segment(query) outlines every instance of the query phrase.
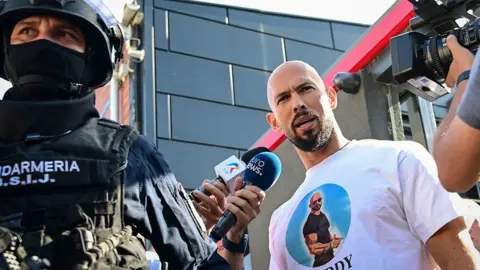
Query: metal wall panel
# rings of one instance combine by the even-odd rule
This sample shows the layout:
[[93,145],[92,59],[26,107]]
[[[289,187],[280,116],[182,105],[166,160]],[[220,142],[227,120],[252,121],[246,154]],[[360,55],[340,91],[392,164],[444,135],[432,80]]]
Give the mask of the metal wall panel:
[[239,65],[254,67],[259,69],[268,70],[272,70],[283,62],[282,51],[282,44],[280,38],[252,31],[234,27],[219,23],[200,19],[180,14],[170,13],[169,20],[170,50],[208,58]]
[[196,98],[232,104],[232,92],[230,88],[230,76],[228,64],[221,63],[184,55],[162,51],[156,51],[156,82],[157,86],[156,90],[159,92]]
[[323,74],[342,54],[342,52],[331,49],[321,47],[299,42],[291,40],[285,40],[286,56],[286,60],[300,60],[308,63],[316,69],[319,74]]
[[[333,48],[332,35],[330,29],[330,22],[326,21],[314,20],[266,14],[252,11],[229,9],[229,24],[243,27],[262,32],[276,35],[291,39],[298,40],[315,44],[328,47]],[[311,30],[315,28],[315,32]]]
[[172,113],[172,137],[175,139],[227,147],[233,147],[239,149],[248,149],[258,137],[258,135],[268,129],[268,125],[265,119],[265,112],[259,111],[227,105],[200,101],[192,99],[179,97],[171,97]]

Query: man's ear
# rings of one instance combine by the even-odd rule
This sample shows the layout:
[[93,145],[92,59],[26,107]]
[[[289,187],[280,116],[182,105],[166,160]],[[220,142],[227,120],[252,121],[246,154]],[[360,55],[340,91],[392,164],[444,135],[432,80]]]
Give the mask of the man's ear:
[[282,130],[278,123],[278,122],[275,116],[272,112],[268,112],[266,116],[266,119],[268,123],[274,131],[281,132]]
[[327,91],[328,96],[329,100],[330,107],[332,110],[336,109],[337,105],[337,101],[338,101],[337,97],[337,93],[335,89],[333,87],[329,87]]

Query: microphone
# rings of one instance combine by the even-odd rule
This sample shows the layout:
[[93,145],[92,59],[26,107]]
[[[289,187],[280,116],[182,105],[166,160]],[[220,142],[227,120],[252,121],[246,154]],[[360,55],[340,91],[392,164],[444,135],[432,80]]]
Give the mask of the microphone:
[[242,155],[241,160],[246,164],[248,164],[252,158],[256,156],[258,154],[264,152],[270,152],[270,150],[268,148],[264,147],[257,147],[252,149],[251,149],[246,152]]
[[[243,154],[240,161],[234,154],[214,167],[217,177],[209,182],[213,185],[216,182],[220,182],[225,185],[230,191],[233,187],[234,181],[239,176],[243,177],[243,175],[246,169],[246,164],[257,154],[263,152],[270,152],[269,148],[263,147],[258,147],[249,150]],[[208,196],[212,195],[202,186],[196,190]],[[189,198],[196,201],[200,203],[201,201],[197,198],[193,192],[189,193]]]
[[[281,162],[277,155],[271,152],[264,152],[256,155],[251,159],[244,174],[244,185],[253,185],[258,187],[264,191],[266,191],[274,185],[279,178],[282,168]],[[222,239],[236,222],[237,220],[236,216],[231,212],[227,210],[224,213],[212,230],[210,236],[215,242],[217,242]]]

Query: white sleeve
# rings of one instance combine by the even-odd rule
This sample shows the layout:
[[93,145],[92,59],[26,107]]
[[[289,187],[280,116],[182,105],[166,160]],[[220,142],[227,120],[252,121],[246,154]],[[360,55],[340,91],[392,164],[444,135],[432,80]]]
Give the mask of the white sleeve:
[[282,268],[280,263],[280,259],[278,255],[275,251],[275,231],[278,224],[277,223],[277,219],[278,209],[272,214],[269,226],[269,247],[270,257],[269,270],[281,270]]
[[273,256],[270,257],[269,270],[281,270],[281,268],[280,268],[278,263],[277,262],[274,258]]
[[458,217],[463,215],[465,207],[459,195],[455,193],[451,193],[445,190],[439,181],[436,163],[428,151],[420,144],[413,142],[408,142],[405,150],[399,158],[399,179],[402,192],[403,205],[407,221],[412,232],[425,244],[430,237],[447,223]]

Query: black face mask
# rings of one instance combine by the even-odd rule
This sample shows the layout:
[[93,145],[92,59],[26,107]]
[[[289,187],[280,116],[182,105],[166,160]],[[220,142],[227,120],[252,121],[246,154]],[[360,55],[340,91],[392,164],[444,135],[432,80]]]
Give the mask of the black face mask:
[[39,40],[31,42],[17,45],[9,45],[6,53],[4,70],[14,86],[10,94],[12,99],[29,100],[53,100],[74,98],[85,94],[85,87],[78,88],[78,85],[87,85],[91,77],[88,72],[87,63],[87,54],[78,52],[70,49],[51,41],[45,40]]

